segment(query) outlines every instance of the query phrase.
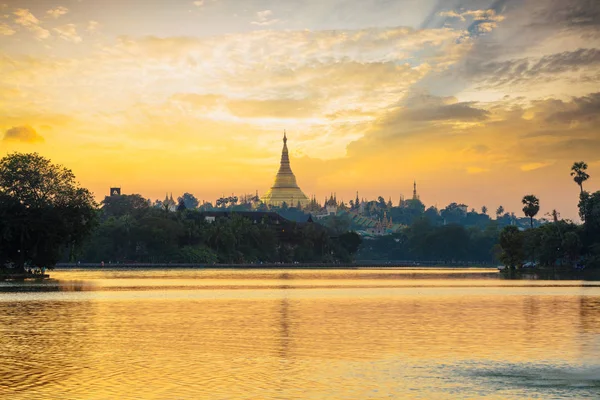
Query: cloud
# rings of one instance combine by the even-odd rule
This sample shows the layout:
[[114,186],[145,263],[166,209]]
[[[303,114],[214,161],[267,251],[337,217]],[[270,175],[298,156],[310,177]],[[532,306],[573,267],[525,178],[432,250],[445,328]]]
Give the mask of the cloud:
[[573,124],[574,122],[583,123],[590,123],[594,124],[600,120],[600,92],[588,94],[587,96],[575,97],[569,102],[557,101],[553,102],[553,112],[546,117],[547,122],[554,123]]
[[466,168],[467,173],[470,174],[478,174],[486,172],[490,171],[488,170],[490,169],[474,166],[470,166]]
[[491,9],[484,10],[470,10],[460,13],[451,10],[449,11],[441,11],[438,15],[449,18],[456,18],[462,21],[466,21],[467,18],[471,18],[475,21],[490,21],[499,22],[504,20],[506,18],[502,15],[498,15],[495,10]]
[[474,107],[473,108],[474,102],[464,102],[460,103],[440,105],[435,107],[429,108],[430,107],[411,110],[406,110],[406,112],[402,113],[402,117],[408,120],[419,121],[457,120],[468,121],[480,121],[488,118],[489,112],[485,110]]
[[186,93],[178,93],[171,96],[171,100],[187,103],[195,107],[202,108],[212,108],[216,106],[220,101],[224,100],[224,97],[220,95],[210,94]]
[[75,43],[80,43],[83,39],[78,35],[75,24],[67,24],[53,29],[58,34],[61,39]]
[[63,15],[67,14],[69,11],[70,10],[65,7],[61,6],[58,6],[58,7],[51,9],[47,11],[47,14],[53,17],[54,18],[58,18]]
[[471,36],[477,36],[481,34],[492,32],[498,25],[498,23],[504,20],[506,16],[497,13],[495,9],[485,9],[481,10],[468,10],[463,12],[459,12],[452,10],[439,12],[438,15],[447,19],[447,21],[458,20],[462,22],[471,21],[471,23],[467,30]]
[[535,14],[533,25],[539,25],[543,24],[550,25],[557,25],[564,28],[579,28],[596,27],[600,26],[600,3],[595,0],[551,0],[543,3],[545,4]]
[[17,32],[16,31],[6,24],[2,23],[0,23],[0,36],[10,36]]
[[256,21],[252,21],[251,24],[261,26],[267,26],[275,24],[281,21],[279,19],[271,18],[272,14],[274,13],[270,10],[264,10],[256,13],[257,20]]
[[92,20],[91,20],[89,21],[88,22],[87,27],[86,29],[88,33],[94,33],[99,29],[100,25],[100,23],[96,21]]
[[457,102],[456,98],[452,97],[442,97],[434,96],[423,90],[413,90],[407,94],[400,104],[400,108],[394,109],[392,113],[388,116],[389,120],[400,121],[480,121],[488,118],[489,111],[475,107],[476,102]]
[[231,111],[233,115],[244,118],[257,118],[261,117],[284,118],[309,118],[319,113],[319,104],[315,101],[311,99],[298,100],[292,99],[279,99],[270,100],[232,100],[228,101],[227,106]]
[[530,57],[498,61],[484,62],[480,60],[468,62],[465,66],[464,72],[466,76],[484,82],[491,87],[498,87],[517,84],[523,82],[531,82],[542,77],[575,72],[583,69],[600,67],[600,48],[581,48],[573,51],[568,51],[537,57]]
[[15,23],[25,27],[31,31],[37,39],[45,39],[50,36],[50,32],[39,25],[40,21],[27,9],[17,9],[12,13],[18,18],[15,18]]
[[15,20],[15,22],[23,26],[28,27],[33,25],[37,25],[39,24],[39,20],[27,9],[16,9],[13,14],[17,16]]
[[4,134],[3,141],[16,141],[29,143],[33,143],[44,142],[44,140],[31,126],[25,125],[23,126],[19,126],[8,129]]
[[465,16],[464,18],[463,14],[450,10],[451,11],[443,11],[438,13],[438,15],[443,17],[450,18],[456,18],[462,20],[460,21],[465,21]]
[[531,163],[528,163],[520,166],[520,170],[526,172],[532,171],[535,170],[546,167],[553,164],[550,162],[535,162]]

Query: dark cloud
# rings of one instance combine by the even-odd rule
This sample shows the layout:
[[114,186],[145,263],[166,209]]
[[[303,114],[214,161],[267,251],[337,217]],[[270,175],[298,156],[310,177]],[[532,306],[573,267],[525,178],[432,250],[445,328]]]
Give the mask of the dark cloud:
[[390,114],[389,120],[426,122],[427,121],[468,121],[483,120],[487,118],[489,113],[485,110],[475,107],[476,102],[456,102],[455,97],[443,97],[435,96],[423,91],[415,89],[407,94],[405,98],[399,103],[400,107],[393,110]]
[[586,96],[576,97],[569,103],[565,103],[561,102],[560,106],[563,110],[551,113],[546,119],[549,122],[553,123],[557,122],[564,123],[571,123],[575,121],[582,123],[599,121],[600,117],[600,92],[596,93],[593,93]]
[[469,121],[484,120],[488,118],[489,112],[485,110],[473,107],[474,102],[464,102],[429,108],[425,108],[403,111],[401,118],[414,121],[437,121],[442,120]]
[[532,58],[523,58],[504,61],[480,62],[480,60],[471,60],[466,63],[464,71],[465,75],[476,80],[481,80],[485,81],[492,86],[500,86],[518,83],[522,81],[530,80],[541,77],[545,75],[550,75],[577,71],[583,68],[600,66],[600,49],[592,48],[582,48],[574,51],[567,51],[544,56],[536,59]]
[[561,27],[573,28],[600,27],[600,2],[597,0],[551,0],[546,2],[545,7],[534,14],[535,18],[533,24],[536,25],[557,25]]
[[44,142],[44,139],[30,126],[17,126],[19,127],[14,127],[7,130],[3,138],[3,141],[17,141],[31,143]]
[[466,151],[471,152],[478,154],[485,154],[489,153],[490,149],[488,146],[481,144],[477,144],[479,145],[473,145],[466,149]]

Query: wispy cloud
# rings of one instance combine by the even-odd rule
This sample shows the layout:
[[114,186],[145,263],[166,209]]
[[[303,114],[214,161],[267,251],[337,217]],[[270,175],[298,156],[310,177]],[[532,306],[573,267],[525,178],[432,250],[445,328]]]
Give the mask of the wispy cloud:
[[62,6],[58,6],[58,7],[48,10],[47,13],[48,15],[53,17],[54,18],[58,18],[63,15],[67,14],[69,11],[69,9],[65,7]]
[[81,36],[78,35],[75,24],[67,24],[53,29],[57,32],[58,36],[63,39],[75,43],[80,43],[82,40]]
[[99,28],[100,27],[100,23],[98,21],[90,20],[87,25],[87,32],[91,33],[95,33]]
[[0,23],[0,36],[10,36],[16,33],[16,31],[8,25],[3,23]]
[[256,21],[252,21],[251,24],[261,26],[267,26],[275,24],[279,22],[280,22],[280,20],[275,18],[272,18],[273,14],[274,13],[270,10],[264,10],[256,13],[257,20]]
[[13,13],[16,17],[14,22],[26,28],[35,34],[36,39],[45,39],[50,36],[50,32],[40,26],[40,21],[27,9],[16,9]]

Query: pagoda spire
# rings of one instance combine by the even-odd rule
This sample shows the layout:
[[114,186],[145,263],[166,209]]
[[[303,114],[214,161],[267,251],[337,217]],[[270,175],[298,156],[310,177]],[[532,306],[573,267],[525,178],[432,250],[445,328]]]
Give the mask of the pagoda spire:
[[418,200],[417,190],[416,185],[416,179],[413,184],[413,200]]
[[293,176],[293,173],[290,166],[289,154],[287,146],[287,139],[285,130],[284,129],[283,145],[281,158],[279,171],[278,175],[283,173],[284,174],[292,174]]
[[270,190],[265,193],[261,198],[264,204],[279,205],[284,202],[294,208],[296,202],[300,202],[302,206],[308,204],[310,200],[306,196],[299,188],[294,175],[291,169],[288,149],[287,146],[287,135],[284,129],[283,144],[279,169],[273,185]]

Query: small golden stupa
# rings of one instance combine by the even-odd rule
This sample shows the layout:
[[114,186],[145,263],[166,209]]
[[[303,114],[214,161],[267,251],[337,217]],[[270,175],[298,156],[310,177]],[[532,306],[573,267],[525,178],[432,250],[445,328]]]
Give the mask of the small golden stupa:
[[287,145],[287,138],[284,130],[283,146],[279,170],[277,174],[273,185],[261,198],[262,202],[269,205],[280,206],[285,202],[290,207],[296,207],[299,202],[302,208],[309,204],[309,199],[302,191],[297,184],[296,179],[291,169],[290,164]]

